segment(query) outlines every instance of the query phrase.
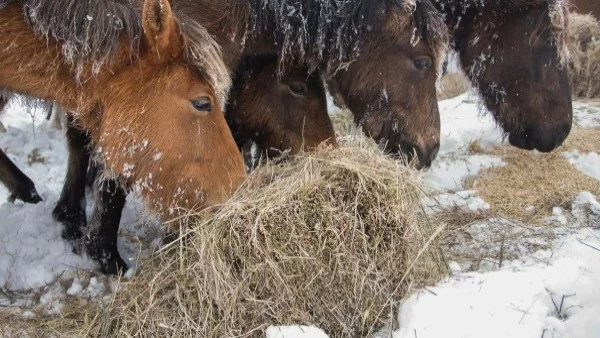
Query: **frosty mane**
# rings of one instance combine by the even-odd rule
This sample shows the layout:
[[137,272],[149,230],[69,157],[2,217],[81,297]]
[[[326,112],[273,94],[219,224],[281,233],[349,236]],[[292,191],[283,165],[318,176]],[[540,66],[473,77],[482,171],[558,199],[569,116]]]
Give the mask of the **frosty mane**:
[[550,26],[546,27],[539,27],[532,38],[532,42],[541,36],[544,30],[550,30],[558,48],[560,57],[563,62],[569,58],[569,53],[566,41],[567,27],[568,0],[459,0],[432,0],[436,6],[444,15],[447,23],[451,29],[459,33],[454,36],[460,35],[460,31],[466,28],[465,25],[468,25],[476,15],[483,13],[495,13],[508,18],[512,15],[517,15],[533,8],[541,8],[547,11],[550,22]]
[[326,70],[335,70],[335,65],[341,62],[347,62],[358,56],[361,43],[370,32],[376,30],[386,18],[386,14],[395,8],[406,14],[407,22],[416,34],[416,39],[423,38],[431,45],[434,51],[443,50],[446,39],[446,28],[428,0],[307,0],[303,1],[291,0],[249,0],[252,13],[250,26],[256,34],[270,33],[282,48],[281,57],[283,61],[302,61],[315,68],[322,64],[321,60],[327,60]]
[[[85,64],[91,61],[93,73],[97,73],[116,53],[125,37],[132,55],[137,56],[140,52],[141,43],[144,39],[141,18],[143,0],[0,0],[0,8],[9,3],[19,3],[23,8],[25,19],[35,32],[39,35],[57,40],[62,46],[62,53],[68,63],[74,66],[79,75]],[[187,62],[201,71],[219,95],[223,96],[229,86],[229,73],[223,62],[219,47],[202,25],[174,11],[174,16],[178,22],[183,36]]]

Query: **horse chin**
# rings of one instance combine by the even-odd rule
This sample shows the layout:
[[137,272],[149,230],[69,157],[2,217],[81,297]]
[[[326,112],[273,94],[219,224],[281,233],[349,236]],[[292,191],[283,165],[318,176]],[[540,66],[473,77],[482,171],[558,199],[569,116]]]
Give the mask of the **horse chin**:
[[[422,142],[414,142],[403,136],[400,136],[400,140],[395,141],[391,141],[382,137],[379,141],[380,148],[390,156],[395,159],[405,161],[416,169],[419,170],[425,169],[430,167],[433,161],[437,156],[439,149],[439,142],[435,142],[429,145],[426,145]],[[421,144],[422,146],[416,145]]]
[[560,124],[544,128],[535,127],[531,128],[522,128],[514,132],[509,132],[508,140],[511,145],[521,149],[530,150],[537,150],[541,152],[549,152],[555,149],[561,145],[570,133],[571,124]]
[[361,124],[365,134],[370,136],[377,141],[381,149],[387,154],[396,159],[405,160],[419,170],[430,167],[433,161],[437,156],[440,144],[439,137],[430,137],[412,136],[409,131],[395,124],[383,124],[384,119],[369,118],[371,119],[363,119]]

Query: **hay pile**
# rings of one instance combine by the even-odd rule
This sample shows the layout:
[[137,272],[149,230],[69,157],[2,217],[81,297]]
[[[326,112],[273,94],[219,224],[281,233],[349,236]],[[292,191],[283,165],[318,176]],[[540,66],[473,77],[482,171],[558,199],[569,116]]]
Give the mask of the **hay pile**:
[[301,155],[283,164],[266,166],[255,171],[231,200],[209,218],[203,217],[179,240],[169,245],[141,268],[141,274],[123,284],[111,305],[96,317],[83,324],[86,336],[196,336],[200,337],[263,336],[267,325],[288,324],[312,324],[320,327],[333,337],[364,337],[396,315],[396,304],[411,287],[437,282],[447,271],[435,238],[443,227],[429,223],[420,208],[421,190],[411,170],[388,159],[372,148],[345,146],[335,150],[322,150],[312,155]]
[[596,98],[600,97],[600,24],[595,18],[590,15],[584,15],[571,13],[569,19],[569,47],[572,58],[569,64],[569,74],[574,97],[589,98]]
[[[563,152],[576,149],[583,152],[598,151],[600,147],[600,130],[574,127],[563,145],[550,153],[542,153],[518,149],[510,146],[499,147],[487,153],[503,157],[504,162],[508,162],[507,166],[482,170],[478,176],[473,178],[467,182],[467,189],[477,189],[480,197],[490,204],[492,211],[501,215],[530,224],[538,224],[546,217],[551,215],[553,206],[561,206],[569,210],[574,197],[581,191],[588,191],[596,195],[600,195],[600,185],[597,180],[586,175],[573,167],[563,156]],[[535,206],[535,211],[526,210],[529,206]]]
[[448,99],[453,98],[466,92],[471,88],[470,82],[466,76],[461,72],[455,73],[449,73],[441,77],[437,86],[437,96],[438,100],[444,100]]
[[350,110],[346,109],[341,109],[332,114],[330,114],[330,118],[334,129],[336,133],[336,137],[344,137],[348,135],[361,135],[361,129],[355,124],[353,115]]

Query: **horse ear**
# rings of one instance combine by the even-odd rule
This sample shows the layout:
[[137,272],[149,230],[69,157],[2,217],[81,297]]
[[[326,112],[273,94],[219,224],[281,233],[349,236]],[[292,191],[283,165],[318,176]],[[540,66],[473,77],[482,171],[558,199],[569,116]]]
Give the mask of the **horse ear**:
[[177,56],[181,52],[183,43],[181,34],[177,23],[173,15],[171,7],[168,0],[145,0],[142,15],[142,23],[147,43],[151,50],[155,51],[160,59],[171,56]]

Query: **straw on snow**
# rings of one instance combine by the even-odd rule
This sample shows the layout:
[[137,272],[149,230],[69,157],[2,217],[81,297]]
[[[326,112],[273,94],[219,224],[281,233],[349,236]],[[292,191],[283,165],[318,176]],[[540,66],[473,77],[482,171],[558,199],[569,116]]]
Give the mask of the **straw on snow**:
[[315,154],[299,156],[279,165],[270,164],[254,172],[231,200],[210,216],[200,215],[191,228],[142,267],[140,275],[124,284],[109,307],[83,329],[90,335],[128,336],[138,334],[216,337],[231,336],[260,336],[269,324],[315,324],[336,337],[364,336],[389,320],[397,301],[403,297],[411,285],[417,286],[438,281],[446,269],[434,238],[443,227],[428,222],[420,208],[421,190],[412,170],[385,157],[375,147],[345,146],[335,150],[321,150]]
[[583,15],[572,13],[569,18],[569,48],[572,56],[569,65],[569,75],[574,97],[592,98],[596,98],[600,97],[600,23],[592,15]]

